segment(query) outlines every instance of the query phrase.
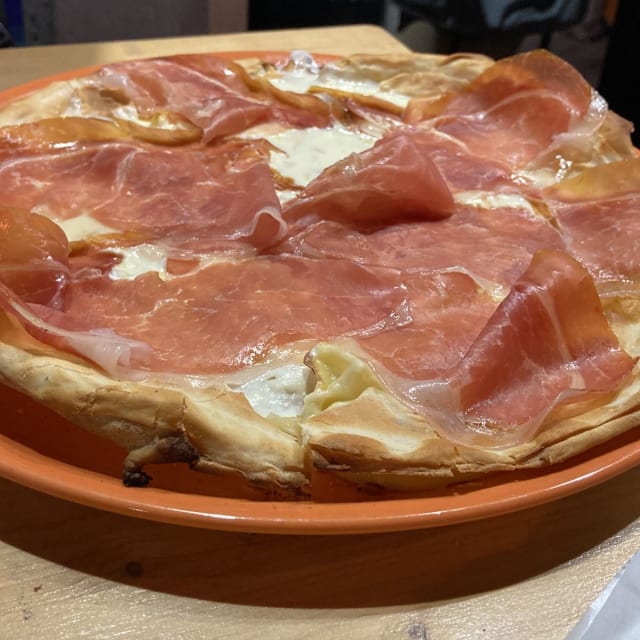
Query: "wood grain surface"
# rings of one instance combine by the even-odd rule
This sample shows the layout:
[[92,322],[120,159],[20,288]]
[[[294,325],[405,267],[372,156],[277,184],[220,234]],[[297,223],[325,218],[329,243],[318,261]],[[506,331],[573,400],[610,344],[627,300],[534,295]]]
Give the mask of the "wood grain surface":
[[461,525],[403,533],[347,536],[276,536],[220,532],[167,525],[97,511],[43,495],[4,480],[0,481],[0,637],[64,639],[82,637],[116,639],[236,638],[240,639],[355,638],[384,638],[402,640],[500,638],[562,639],[603,587],[640,546],[640,493],[632,490],[640,482],[640,468],[607,483],[560,501],[517,513]]
[[[396,640],[525,639],[562,640],[600,591],[640,546],[640,469],[635,469],[605,483],[561,500],[520,512],[459,525],[403,533],[344,536],[274,536],[193,529],[111,514],[57,499],[0,479],[0,640],[88,638],[110,640],[246,639],[369,638]],[[60,46],[0,51],[0,88],[77,67],[126,58],[188,51],[304,48],[323,53],[402,51],[405,47],[377,27],[356,26],[287,32],[251,33],[169,40]]]

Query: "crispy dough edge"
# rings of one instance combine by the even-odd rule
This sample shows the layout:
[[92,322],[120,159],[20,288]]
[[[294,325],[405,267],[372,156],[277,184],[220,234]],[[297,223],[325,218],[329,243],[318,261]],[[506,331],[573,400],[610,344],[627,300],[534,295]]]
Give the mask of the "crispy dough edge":
[[6,342],[0,342],[0,383],[25,394],[76,425],[107,438],[124,447],[129,453],[124,462],[123,479],[127,485],[145,485],[144,464],[162,462],[186,462],[196,469],[209,471],[221,475],[242,475],[250,485],[264,489],[269,492],[294,496],[305,493],[307,483],[301,446],[296,438],[255,413],[243,395],[219,388],[201,390],[183,389],[152,381],[146,382],[115,380],[88,365],[48,354],[34,353]]
[[334,474],[350,482],[375,485],[391,490],[420,491],[446,488],[457,483],[486,478],[496,473],[539,469],[559,464],[640,426],[640,364],[627,384],[611,401],[580,415],[550,423],[532,439],[520,445],[503,449],[484,449],[458,444],[441,437],[419,416],[412,413],[385,391],[369,388],[351,402],[337,403],[320,413],[304,420],[302,424],[304,444],[309,450],[315,467]]
[[148,463],[186,462],[195,470],[221,475],[243,476],[247,483],[281,499],[313,495],[313,474],[317,469],[358,485],[372,485],[395,491],[430,491],[504,472],[547,467],[569,459],[640,425],[640,364],[635,369],[629,383],[611,401],[580,415],[548,424],[534,439],[509,449],[493,450],[459,445],[438,435],[427,423],[381,388],[369,386],[352,400],[335,402],[320,412],[300,420],[299,438],[256,413],[242,394],[220,388],[186,389],[155,381],[114,380],[84,362],[0,341],[0,382],[27,395],[74,424],[115,442],[129,451],[122,464],[125,484],[146,485],[144,467]]

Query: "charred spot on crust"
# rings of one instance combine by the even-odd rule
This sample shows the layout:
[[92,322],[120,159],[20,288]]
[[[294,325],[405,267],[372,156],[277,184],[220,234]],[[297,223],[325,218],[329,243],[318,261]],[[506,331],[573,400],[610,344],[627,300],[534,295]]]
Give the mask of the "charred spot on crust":
[[198,452],[182,433],[163,438],[152,444],[130,451],[124,463],[122,475],[123,484],[128,487],[146,487],[153,478],[142,469],[146,464],[183,462],[193,466],[200,457]]
[[181,435],[164,438],[157,443],[156,447],[157,453],[162,456],[162,462],[183,462],[192,464],[200,457],[198,452],[192,444]]
[[122,475],[122,480],[123,484],[127,487],[146,487],[152,479],[152,477],[142,470],[130,471],[124,468]]

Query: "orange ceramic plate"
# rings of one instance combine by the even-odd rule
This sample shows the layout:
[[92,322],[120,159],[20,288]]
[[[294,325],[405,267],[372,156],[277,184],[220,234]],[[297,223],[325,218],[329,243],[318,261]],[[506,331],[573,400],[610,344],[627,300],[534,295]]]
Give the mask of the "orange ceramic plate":
[[[220,490],[218,478],[188,470],[184,466],[162,465],[149,469],[154,480],[148,488],[126,488],[118,477],[124,454],[119,448],[99,437],[73,426],[16,392],[0,387],[0,405],[4,418],[0,430],[0,476],[54,496],[97,508],[142,518],[176,524],[213,529],[262,533],[303,534],[334,534],[388,532],[448,525],[513,512],[567,496],[612,478],[640,463],[640,443],[632,432],[571,462],[536,473],[504,474],[490,481],[458,487],[458,493],[341,503],[260,501],[206,494],[214,488]],[[222,490],[232,491],[238,487],[223,486]],[[164,489],[163,485],[180,488],[175,490]]]
[[[0,385],[0,409],[3,413],[0,428],[0,476],[51,495],[101,509],[152,520],[197,527],[237,531],[292,534],[330,534],[389,532],[453,524],[507,513],[562,498],[607,480],[640,464],[640,440],[631,432],[568,463],[533,473],[504,474],[484,482],[464,485],[445,494],[377,500],[372,498],[348,502],[284,502],[228,497],[220,492],[237,495],[238,487],[220,484],[218,478],[189,471],[184,466],[164,465],[150,470],[155,479],[148,488],[126,488],[118,478],[125,453],[115,445],[71,425],[26,397]],[[58,75],[0,92],[0,105],[50,82],[80,75],[92,69]],[[271,52],[234,53],[222,54],[232,57],[247,55],[278,58],[283,54]]]

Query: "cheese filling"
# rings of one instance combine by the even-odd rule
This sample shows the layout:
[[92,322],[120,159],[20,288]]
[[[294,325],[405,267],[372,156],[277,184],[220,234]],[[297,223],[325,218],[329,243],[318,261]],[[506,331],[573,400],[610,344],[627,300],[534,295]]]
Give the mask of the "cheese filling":
[[167,251],[162,247],[150,244],[140,244],[132,247],[109,249],[113,253],[122,256],[122,260],[112,268],[109,275],[113,280],[132,280],[143,274],[150,272],[156,272],[161,280],[168,280],[167,267]]
[[352,154],[361,152],[371,147],[376,141],[375,137],[337,125],[330,128],[293,129],[266,136],[267,140],[279,150],[271,153],[269,165],[281,175],[291,179],[299,186],[305,186],[319,175],[328,167]]
[[365,78],[356,80],[339,76],[340,70],[330,64],[321,69],[310,54],[298,51],[291,54],[292,65],[280,70],[277,77],[269,77],[269,82],[281,90],[299,93],[305,93],[312,89],[316,90],[323,88],[336,90],[348,93],[374,97],[404,108],[409,101],[409,97],[399,92],[380,89],[379,83],[372,79]]
[[470,191],[461,191],[453,194],[455,201],[461,204],[478,207],[485,209],[499,209],[503,208],[522,209],[533,215],[536,215],[536,211],[529,200],[521,194],[509,193],[495,193],[487,191]]
[[275,368],[239,386],[235,390],[243,393],[255,411],[264,418],[273,415],[281,417],[296,417],[301,415],[309,379],[311,371],[304,365],[297,365],[291,364]]
[[[70,242],[81,241],[96,236],[117,233],[116,230],[94,219],[89,213],[85,212],[77,216],[66,219],[58,219],[48,215],[64,232]],[[43,215],[47,215],[47,212],[41,209],[34,209],[34,211]]]

